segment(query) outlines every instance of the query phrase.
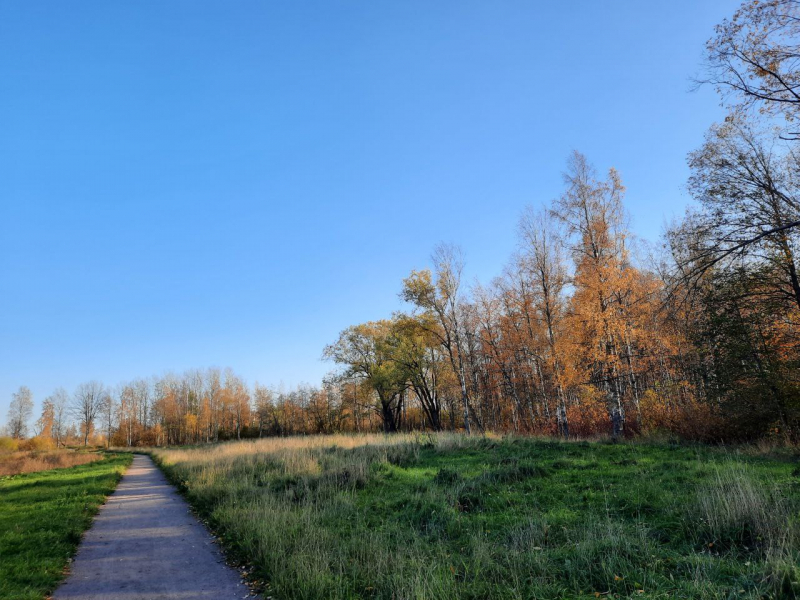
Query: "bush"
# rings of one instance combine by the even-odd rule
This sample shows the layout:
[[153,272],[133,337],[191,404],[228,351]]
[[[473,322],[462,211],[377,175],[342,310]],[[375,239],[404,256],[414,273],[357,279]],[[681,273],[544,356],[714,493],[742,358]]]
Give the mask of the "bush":
[[642,419],[642,432],[650,435],[667,433],[675,435],[684,440],[690,440],[704,442],[714,442],[721,438],[732,437],[733,432],[729,428],[730,423],[726,423],[714,410],[712,405],[690,398],[678,403],[668,401],[667,397],[662,396],[654,390],[647,390],[642,397],[640,403]]
[[19,445],[18,441],[10,437],[0,437],[0,454],[12,453],[19,449]]
[[26,451],[47,451],[55,449],[55,444],[52,439],[37,436],[23,441],[19,445],[19,450]]
[[570,435],[582,438],[611,433],[611,426],[606,399],[602,392],[590,385],[580,386],[579,392],[580,400],[580,405],[572,405],[567,408],[567,414]]

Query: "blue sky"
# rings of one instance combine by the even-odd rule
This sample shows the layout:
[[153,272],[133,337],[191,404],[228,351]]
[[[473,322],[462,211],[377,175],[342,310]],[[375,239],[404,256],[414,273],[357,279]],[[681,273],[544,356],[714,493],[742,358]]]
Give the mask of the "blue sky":
[[328,2],[198,1],[76,2],[12,0],[0,3],[0,421],[4,420],[11,393],[23,384],[32,388],[37,404],[55,388],[97,378],[107,384],[194,367],[231,366],[252,383],[316,383],[331,366],[319,360],[323,346],[350,324],[389,316],[398,307],[401,280],[411,269],[426,267],[431,249],[439,240],[461,244],[468,258],[467,278],[486,281],[499,274],[515,244],[515,225],[524,205],[547,202],[559,194],[565,159],[572,149],[583,151],[598,168],[618,167],[628,188],[627,202],[637,234],[655,241],[664,222],[685,207],[686,153],[699,145],[706,127],[723,115],[713,89],[690,93],[690,78],[701,71],[703,43],[738,1],[499,2]]

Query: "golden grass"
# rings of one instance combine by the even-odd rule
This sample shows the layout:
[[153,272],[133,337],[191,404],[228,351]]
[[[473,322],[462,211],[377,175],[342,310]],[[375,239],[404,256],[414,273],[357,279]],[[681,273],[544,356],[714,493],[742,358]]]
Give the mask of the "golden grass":
[[371,446],[383,448],[403,445],[410,443],[416,445],[429,442],[457,444],[464,436],[452,434],[409,434],[363,434],[298,436],[283,438],[269,438],[186,448],[151,448],[149,451],[158,456],[162,463],[168,465],[179,463],[219,464],[224,465],[247,458],[260,459],[267,455],[279,455],[287,473],[306,474],[316,472],[311,460],[315,450],[328,448],[335,449],[350,449],[366,446]]
[[27,451],[19,451],[0,455],[0,476],[7,476],[76,466],[93,462],[102,458],[102,454],[92,453],[81,453],[70,450],[56,450],[43,452]]

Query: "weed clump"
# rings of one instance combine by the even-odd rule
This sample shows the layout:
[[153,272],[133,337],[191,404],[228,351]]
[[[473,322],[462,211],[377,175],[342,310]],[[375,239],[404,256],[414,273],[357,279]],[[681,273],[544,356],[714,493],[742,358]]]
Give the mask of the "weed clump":
[[436,484],[444,486],[451,486],[462,480],[461,474],[451,469],[445,467],[440,469],[434,477],[433,480]]
[[534,464],[525,463],[498,469],[488,472],[485,477],[498,483],[508,484],[520,482],[533,478],[543,478],[547,477],[551,474],[547,469]]

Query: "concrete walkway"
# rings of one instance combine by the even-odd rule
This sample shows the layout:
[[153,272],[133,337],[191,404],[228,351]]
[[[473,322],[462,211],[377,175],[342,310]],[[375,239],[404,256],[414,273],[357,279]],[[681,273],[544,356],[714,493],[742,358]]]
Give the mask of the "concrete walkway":
[[246,598],[250,593],[237,572],[226,565],[210,534],[189,511],[189,507],[170,484],[148,456],[137,455],[118,487],[101,509],[83,540],[68,577],[53,595],[53,600],[155,600],[214,599],[225,600]]

